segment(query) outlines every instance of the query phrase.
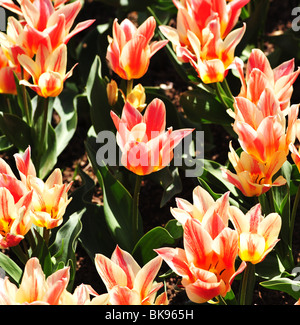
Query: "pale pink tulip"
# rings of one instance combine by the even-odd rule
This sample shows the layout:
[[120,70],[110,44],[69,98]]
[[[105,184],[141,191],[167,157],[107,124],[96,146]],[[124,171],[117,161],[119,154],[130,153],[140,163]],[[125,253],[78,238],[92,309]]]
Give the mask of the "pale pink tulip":
[[162,293],[159,297],[156,297],[156,293],[163,285],[163,283],[155,283],[154,281],[161,266],[162,259],[158,256],[151,260],[141,268],[130,254],[117,246],[110,259],[101,254],[96,254],[95,261],[96,268],[107,289],[109,296],[109,304],[114,305],[143,305],[164,304],[168,304],[166,293]]
[[10,282],[8,277],[2,278],[0,280],[0,305],[59,305],[61,296],[68,285],[70,275],[69,274],[69,267],[66,267],[55,272],[46,279],[38,259],[36,258],[32,258],[26,263],[21,283],[19,288],[14,284]]

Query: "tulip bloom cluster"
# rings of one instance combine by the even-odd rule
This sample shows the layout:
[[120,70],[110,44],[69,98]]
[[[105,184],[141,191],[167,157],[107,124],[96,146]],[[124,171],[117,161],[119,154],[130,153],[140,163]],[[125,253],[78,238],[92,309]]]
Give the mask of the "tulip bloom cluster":
[[[31,88],[43,97],[54,97],[60,94],[63,88],[64,81],[71,76],[72,68],[69,73],[66,73],[66,61],[67,50],[66,45],[71,37],[91,25],[94,20],[89,20],[80,23],[71,31],[70,31],[75,19],[81,8],[81,2],[77,1],[67,4],[63,1],[55,1],[53,5],[52,0],[29,0],[19,1],[20,6],[18,6],[11,1],[4,0],[0,2],[1,6],[18,14],[22,19],[19,21],[13,17],[8,17],[7,33],[0,33],[0,43],[3,51],[9,61],[9,65],[13,71],[24,69],[26,74],[21,75],[23,84]],[[10,86],[9,89],[13,87],[12,80],[13,80],[12,73],[4,75],[5,80],[0,83],[8,82]],[[10,93],[15,93],[15,87],[9,92]],[[29,77],[32,77],[32,83],[28,82]]]
[[[73,294],[72,294],[66,290],[70,277],[69,267],[65,267],[53,273],[46,279],[38,259],[36,258],[32,258],[26,263],[21,283],[19,287],[9,281],[9,277],[1,278],[0,281],[0,305],[106,305],[108,298],[107,294],[99,295],[88,285],[82,284],[76,288]],[[94,298],[90,299],[90,295],[94,296]]]
[[44,182],[36,176],[35,168],[30,158],[30,148],[28,148],[23,155],[17,154],[15,156],[17,168],[19,172],[20,180],[15,176],[10,167],[2,158],[0,161],[0,198],[1,204],[0,227],[0,248],[7,248],[17,246],[31,228],[32,224],[49,229],[59,226],[62,222],[66,207],[70,201],[67,194],[72,184],[67,185],[62,183],[62,175],[60,169],[55,169],[45,182]]
[[[246,261],[255,264],[261,262],[277,243],[281,225],[281,217],[276,213],[271,213],[263,219],[259,204],[244,215],[240,209],[229,204],[229,191],[215,201],[206,190],[198,186],[193,190],[193,204],[183,199],[177,199],[177,208],[170,209],[173,215],[183,226],[184,232],[184,248],[160,248],[155,251],[163,258],[173,271],[182,277],[182,283],[190,300],[197,303],[202,303],[208,301],[217,296],[224,296],[230,291],[232,282],[237,274],[241,273],[246,268]],[[235,264],[238,254],[242,262],[236,271]],[[231,229],[228,225],[229,218],[236,229]]]
[[242,7],[247,4],[250,0],[243,0],[226,3],[226,0],[215,1],[207,0],[202,1],[192,0],[173,0],[174,3],[178,10],[177,19],[177,29],[169,26],[161,26],[159,27],[164,36],[171,41],[175,52],[180,62],[190,62],[197,72],[199,76],[204,83],[209,83],[222,82],[230,66],[234,59],[234,52],[237,45],[243,37],[246,26],[232,30],[238,20]]
[[[234,119],[233,128],[237,134],[241,146],[243,151],[239,158],[230,144],[230,151],[229,158],[237,174],[235,174],[228,170],[224,170],[224,176],[247,196],[258,196],[266,192],[273,186],[279,186],[285,184],[284,178],[280,176],[275,180],[272,179],[286,160],[290,149],[295,140],[295,135],[298,113],[298,105],[294,105],[290,106],[290,98],[292,94],[292,86],[294,82],[299,74],[300,70],[294,71],[294,64],[293,60],[284,63],[272,70],[268,61],[264,53],[257,49],[254,49],[249,58],[246,70],[246,77],[244,77],[242,62],[236,59],[236,65],[238,69],[242,83],[240,94],[234,98],[234,112],[229,111]],[[288,123],[286,120],[287,115]]]

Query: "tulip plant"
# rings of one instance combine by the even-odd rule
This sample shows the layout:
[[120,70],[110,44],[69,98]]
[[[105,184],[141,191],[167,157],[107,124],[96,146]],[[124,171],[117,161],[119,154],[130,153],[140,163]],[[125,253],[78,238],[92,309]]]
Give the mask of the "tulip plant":
[[[267,0],[163,0],[122,2],[98,0],[102,7],[115,14],[102,25],[87,9],[89,2],[61,0],[0,0],[0,5],[8,13],[6,30],[0,32],[0,152],[0,267],[6,274],[0,278],[0,305],[168,305],[172,302],[166,287],[171,275],[177,282],[176,290],[184,292],[185,304],[252,305],[255,301],[255,287],[281,291],[287,294],[295,306],[300,304],[300,283],[297,276],[298,261],[294,243],[300,193],[300,135],[299,104],[294,103],[293,93],[300,70],[295,64],[300,51],[282,55],[282,49],[287,43],[274,38],[274,53],[268,56],[263,47],[264,25],[271,3]],[[83,146],[93,176],[82,169],[79,161],[72,180],[67,180],[59,164],[70,147],[81,120],[88,124]],[[164,87],[149,83],[154,61],[159,62],[162,57],[185,86],[176,104],[168,96]],[[92,262],[99,276],[91,283],[77,284],[77,253],[78,243]],[[170,207],[165,219],[153,227],[142,201],[161,209]],[[225,142],[227,158],[223,163],[213,157],[213,150],[221,151]],[[161,196],[146,189],[147,184],[159,185]],[[93,200],[96,185],[101,194],[101,202]],[[104,288],[101,293],[94,289],[95,282]],[[290,38],[292,33],[285,35],[293,47],[297,47]],[[184,192],[183,187],[188,183],[194,185]],[[87,21],[82,18],[86,12],[91,15]],[[214,138],[215,127],[221,135]],[[192,169],[201,162],[201,168]]]

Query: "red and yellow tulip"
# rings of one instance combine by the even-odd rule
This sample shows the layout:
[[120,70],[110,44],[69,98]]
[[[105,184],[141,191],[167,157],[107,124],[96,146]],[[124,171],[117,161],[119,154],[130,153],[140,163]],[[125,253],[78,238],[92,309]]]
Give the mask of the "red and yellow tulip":
[[74,67],[68,72],[66,74],[67,56],[67,49],[65,44],[62,44],[53,51],[50,45],[47,46],[41,43],[38,48],[35,60],[24,54],[19,55],[18,59],[23,68],[32,76],[33,83],[31,83],[26,80],[21,80],[20,83],[31,88],[33,90],[40,96],[47,98],[48,97],[53,97],[57,96],[62,92],[65,80],[71,76]]
[[19,288],[14,284],[10,282],[8,277],[2,278],[0,280],[0,305],[59,305],[61,296],[66,289],[69,281],[69,267],[66,267],[55,272],[46,279],[38,259],[36,258],[32,258],[26,263],[21,283]]
[[46,227],[48,230],[58,226],[62,223],[65,210],[71,199],[68,199],[68,192],[73,183],[63,184],[61,171],[57,168],[52,172],[45,182],[36,176],[36,171],[30,156],[32,154],[29,146],[23,154],[15,154],[16,164],[21,180],[18,180],[7,163],[3,160],[0,160],[0,185],[9,189],[17,198],[29,192],[31,193],[32,199],[30,210],[31,210],[31,221],[36,225],[40,227]]
[[161,100],[156,98],[148,105],[143,115],[127,101],[124,107],[120,118],[112,111],[111,116],[118,132],[117,133],[117,141],[122,153],[121,162],[126,168],[138,175],[146,175],[160,170],[168,165],[173,158],[173,150],[179,143],[182,139],[193,131],[192,129],[183,129],[173,131],[171,127],[165,132],[166,122],[166,116],[165,105]]
[[47,43],[49,37],[53,51],[61,44],[67,44],[71,37],[91,25],[95,20],[88,20],[80,23],[70,32],[72,26],[76,17],[81,9],[81,2],[77,1],[67,4],[63,4],[67,1],[55,1],[53,5],[52,0],[35,0],[33,1],[27,0],[20,1],[20,6],[13,4],[12,1],[0,1],[0,4],[4,7],[12,11],[17,13],[24,18],[25,22],[23,40],[27,47],[32,53],[36,53],[40,44],[43,43]]
[[157,283],[154,281],[160,268],[163,260],[158,256],[151,260],[141,268],[130,254],[117,246],[110,259],[101,254],[96,254],[95,261],[96,268],[107,289],[109,297],[109,304],[114,305],[148,305],[167,304],[168,302],[166,292],[163,293],[157,297],[156,296],[157,291],[163,286],[163,283]]
[[286,118],[280,108],[280,105],[272,90],[266,88],[262,93],[257,104],[255,104],[248,99],[240,96],[235,98],[235,120],[233,126],[233,128],[238,135],[241,146],[246,152],[260,162],[267,163],[273,159],[273,155],[279,151],[283,151],[288,155],[289,149],[289,145],[295,141],[295,125],[298,114],[298,105],[292,105],[288,111],[288,125],[286,128]]
[[0,177],[0,202],[1,200],[0,209],[0,247],[4,249],[18,245],[30,229],[32,224],[31,215],[32,191],[28,192],[23,184],[10,176],[2,174]]
[[249,57],[246,69],[246,73],[244,76],[243,62],[238,57],[235,62],[242,84],[239,96],[247,98],[255,104],[257,104],[262,94],[266,88],[271,89],[279,102],[281,111],[285,111],[288,112],[288,109],[293,90],[293,84],[297,78],[300,72],[300,67],[295,72],[294,58],[281,64],[274,69],[272,69],[266,56],[260,49],[253,49]]
[[201,222],[206,222],[206,220],[210,218],[212,213],[217,213],[223,221],[226,226],[228,225],[228,220],[229,216],[228,212],[229,204],[229,192],[223,194],[220,198],[215,201],[209,193],[199,185],[193,191],[192,195],[193,197],[193,204],[186,200],[181,198],[176,198],[177,208],[171,208],[171,212],[174,217],[183,225],[184,225],[187,219],[192,218],[196,219]]
[[142,25],[137,28],[130,20],[126,19],[119,24],[116,18],[113,24],[113,38],[109,37],[109,44],[106,57],[111,69],[123,79],[127,80],[138,79],[142,77],[147,72],[150,62],[151,57],[159,50],[166,45],[167,41],[160,41],[149,43],[153,37],[156,26],[156,23],[154,17],[149,17]]
[[239,235],[239,255],[242,260],[246,262],[251,262],[252,264],[256,264],[264,260],[266,256],[273,248],[279,240],[278,238],[281,227],[281,217],[276,213],[272,213],[263,218],[260,205],[259,203],[245,214],[235,206],[230,206],[231,219]]
[[38,178],[31,175],[27,176],[27,183],[30,188],[34,190],[32,203],[33,213],[33,223],[40,227],[46,227],[47,229],[51,229],[58,226],[62,223],[65,210],[71,199],[68,198],[68,192],[72,184],[73,183],[65,184],[62,181],[62,174],[59,169],[55,169],[45,182]]
[[242,262],[237,271],[235,269],[235,262],[238,252],[238,235],[236,231],[226,227],[216,212],[205,223],[201,223],[194,219],[190,218],[185,222],[184,229],[184,249],[180,248],[168,248],[170,247],[160,248],[155,250],[164,260],[175,273],[182,277],[182,283],[190,300],[196,303],[203,303],[208,301],[217,296],[225,296],[230,289],[235,276],[244,270],[246,263]]
[[232,147],[230,142],[230,153],[228,154],[229,160],[235,170],[236,174],[227,169],[222,168],[223,177],[235,186],[246,196],[259,196],[269,190],[273,186],[283,186],[287,181],[280,175],[273,181],[273,176],[279,171],[286,159],[286,153],[282,151],[278,151],[273,155],[273,159],[264,164],[255,159],[247,153],[243,151],[239,157]]
[[213,1],[209,0],[203,1],[187,0],[177,1],[173,0],[174,3],[178,9],[177,22],[177,28],[166,26],[160,26],[160,29],[164,36],[172,42],[173,48],[179,60],[183,62],[190,62],[197,72],[199,76],[204,83],[211,83],[223,81],[231,64],[234,59],[234,52],[237,45],[240,41],[245,31],[245,26],[236,30],[232,30],[238,19],[242,7],[250,0],[235,1],[226,5],[226,0],[218,1]]

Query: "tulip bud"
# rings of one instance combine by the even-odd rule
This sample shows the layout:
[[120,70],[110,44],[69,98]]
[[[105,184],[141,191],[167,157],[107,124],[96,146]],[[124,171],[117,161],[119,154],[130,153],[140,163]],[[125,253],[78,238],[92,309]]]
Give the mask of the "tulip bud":
[[111,80],[111,82],[107,84],[107,89],[106,87],[107,92],[108,102],[110,106],[114,106],[116,103],[118,99],[118,88],[117,83],[113,80]]
[[145,104],[146,98],[145,91],[144,87],[140,84],[139,84],[135,86],[132,91],[128,94],[126,99],[130,104],[141,112],[143,111],[146,106],[146,102]]

